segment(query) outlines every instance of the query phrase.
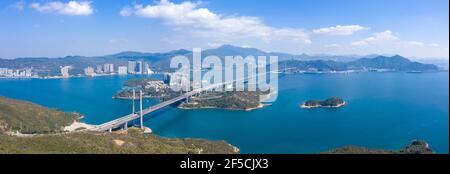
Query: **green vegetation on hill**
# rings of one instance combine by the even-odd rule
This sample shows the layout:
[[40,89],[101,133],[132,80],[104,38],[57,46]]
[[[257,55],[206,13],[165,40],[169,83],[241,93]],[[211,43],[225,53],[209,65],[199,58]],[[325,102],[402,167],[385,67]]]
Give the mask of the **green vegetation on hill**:
[[[253,48],[245,48],[229,45],[225,45],[217,48],[205,50],[202,53],[203,57],[214,55],[224,59],[225,56],[235,55],[239,55],[244,57],[249,55],[256,56],[278,56],[280,68],[287,68],[287,72],[307,71],[311,69],[315,69],[319,71],[339,71],[352,70],[375,69],[388,69],[396,71],[437,71],[440,69],[436,66],[431,64],[424,64],[417,62],[413,62],[401,56],[391,56],[393,57],[380,56],[369,58],[346,56],[323,56],[295,55],[283,53],[269,53]],[[70,56],[58,58],[47,58],[49,57],[34,58],[0,59],[0,67],[15,69],[33,68],[33,71],[41,76],[47,76],[60,75],[60,67],[71,65],[73,68],[69,71],[71,75],[84,74],[83,69],[89,66],[95,67],[107,63],[111,63],[117,66],[126,66],[128,61],[139,60],[148,62],[153,70],[157,72],[165,72],[174,71],[170,67],[170,60],[175,56],[183,55],[192,58],[192,52],[187,50],[175,50],[164,53],[153,53],[125,52],[109,55],[93,57],[75,56]],[[352,60],[350,61],[335,61],[337,60]]]
[[310,100],[303,103],[302,103],[301,107],[304,108],[324,107],[339,107],[344,105],[345,104],[344,100],[338,97],[332,97],[325,100]]
[[[269,92],[253,91],[226,91],[222,92],[210,92],[201,94],[197,96],[193,96],[189,98],[189,102],[185,102],[180,104],[180,108],[190,109],[209,108],[216,108],[236,110],[244,110],[256,108],[261,105],[260,100],[260,95],[267,95]],[[161,99],[162,101],[170,99],[176,97],[181,93],[171,90],[169,86],[160,81],[154,79],[146,78],[142,78],[140,79],[130,79],[124,83],[124,88],[120,91],[113,97],[118,98],[125,98],[129,99],[132,95],[132,89],[143,90],[143,98],[154,98]]]
[[10,99],[0,96],[0,133],[9,131],[12,132],[18,131],[25,134],[32,134],[57,133],[62,131],[62,128],[71,124],[76,120],[80,118],[80,114],[74,113],[68,113],[56,110],[43,107],[39,105],[28,102]]
[[410,144],[403,148],[397,151],[378,149],[370,149],[362,147],[352,146],[348,146],[331,150],[332,151],[325,152],[325,154],[434,154],[435,152],[431,149],[429,148],[427,143],[424,141],[418,140],[414,140]]
[[236,110],[244,110],[256,108],[260,106],[260,97],[263,93],[258,91],[254,92],[246,91],[231,91],[227,92],[213,92],[209,93],[191,97],[188,103],[183,103],[179,106],[182,108],[196,109],[197,108],[218,108]]
[[[131,128],[127,131],[122,131],[110,133],[80,132],[62,133],[61,128],[71,124],[74,120],[78,119],[80,115],[75,113],[67,113],[46,108],[32,103],[4,98],[0,96],[0,154],[8,153],[12,154],[17,153],[47,153],[68,154],[117,153],[158,153],[167,154],[180,153],[184,154],[189,153],[239,153],[238,149],[223,141],[212,141],[197,139],[164,138],[151,134],[145,134],[140,130],[135,128]],[[36,135],[20,136],[6,134],[12,131],[17,131],[28,134],[34,134]]]
[[167,100],[175,97],[181,94],[170,89],[171,88],[167,85],[163,83],[165,82],[155,79],[149,78],[134,78],[126,81],[123,86],[124,86],[122,90],[118,92],[114,97],[113,95],[114,98],[131,99],[133,95],[133,89],[135,89],[136,95],[135,97],[138,98],[139,96],[139,90],[143,90],[143,98],[154,98],[164,100],[162,101]]
[[58,135],[39,136],[29,137],[18,137],[0,134],[0,154],[32,154],[41,153],[62,154],[135,154],[139,153],[160,154],[187,154],[208,153],[223,154],[238,153],[237,149],[223,141],[212,141],[197,139],[190,139],[164,138],[151,134],[144,134],[139,129],[134,128],[124,132],[108,133],[91,133],[87,132]]

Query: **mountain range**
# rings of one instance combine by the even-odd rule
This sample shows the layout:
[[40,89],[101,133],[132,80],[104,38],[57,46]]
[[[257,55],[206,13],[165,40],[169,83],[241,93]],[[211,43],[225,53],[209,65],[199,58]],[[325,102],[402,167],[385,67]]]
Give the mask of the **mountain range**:
[[[304,54],[298,55],[274,52],[267,52],[254,48],[247,48],[228,45],[224,45],[214,49],[202,50],[202,58],[212,54],[223,58],[226,56],[234,56],[238,55],[244,57],[249,55],[258,56],[278,56],[280,68],[288,67],[299,71],[303,70],[314,69],[318,71],[336,71],[368,69],[386,69],[396,71],[439,71],[438,67],[432,64],[425,64],[411,61],[404,57],[398,55],[390,56],[375,55],[365,56],[352,56],[308,55]],[[178,55],[184,55],[188,57],[192,57],[192,51],[181,49],[163,53],[122,52],[120,53],[102,56],[89,57],[81,56],[70,56],[59,58],[50,58],[46,57],[32,58],[0,59],[0,68],[22,69],[27,68],[31,68],[41,76],[58,75],[60,66],[72,65],[71,74],[82,74],[84,68],[90,66],[95,67],[102,64],[111,63],[117,66],[127,65],[127,62],[133,60],[141,60],[150,63],[150,67],[155,71],[170,71],[169,66],[171,58]]]

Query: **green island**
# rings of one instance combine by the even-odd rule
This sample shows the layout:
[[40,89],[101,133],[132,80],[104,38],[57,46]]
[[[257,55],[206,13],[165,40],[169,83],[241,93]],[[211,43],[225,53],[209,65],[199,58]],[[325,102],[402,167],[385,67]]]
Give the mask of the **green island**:
[[63,112],[56,110],[43,107],[33,103],[0,97],[0,154],[12,154],[21,153],[30,154],[41,153],[64,154],[70,154],[123,153],[127,154],[138,153],[161,154],[196,154],[201,153],[230,154],[239,153],[239,149],[223,141],[212,141],[199,139],[183,138],[165,138],[152,134],[145,134],[142,130],[135,128],[131,128],[126,131],[118,131],[109,133],[102,133],[79,130],[75,130],[70,132],[64,131],[64,127],[69,126],[81,118],[81,114]]
[[[233,110],[245,110],[247,111],[264,107],[260,100],[262,98],[270,96],[270,92],[254,91],[212,91],[210,92],[205,92],[199,95],[194,96],[190,97],[188,101],[180,103],[178,107],[182,109],[200,109],[213,108]],[[131,79],[124,83],[124,88],[116,94],[113,98],[122,99],[131,99],[133,95],[133,89],[143,91],[143,98],[154,98],[162,100],[162,101],[173,98],[181,94],[172,90],[171,90],[169,86],[162,81],[157,80],[148,78],[143,78],[141,79]]]
[[343,107],[346,103],[344,100],[338,97],[332,97],[325,100],[309,100],[305,102],[303,102],[300,106],[301,108],[305,108],[305,109],[322,107],[329,108],[334,108]]
[[223,92],[212,92],[196,96],[191,97],[188,102],[184,102],[179,105],[179,108],[186,109],[200,109],[215,108],[233,110],[244,110],[248,111],[264,107],[264,106],[260,101],[260,96],[267,94],[260,91],[225,91]]
[[327,152],[322,153],[325,154],[435,154],[435,150],[434,152],[431,148],[430,149],[428,143],[422,140],[413,140],[410,144],[403,148],[399,150],[395,151],[391,150],[375,149],[371,149],[362,147],[352,146],[347,146],[340,148],[334,149]]

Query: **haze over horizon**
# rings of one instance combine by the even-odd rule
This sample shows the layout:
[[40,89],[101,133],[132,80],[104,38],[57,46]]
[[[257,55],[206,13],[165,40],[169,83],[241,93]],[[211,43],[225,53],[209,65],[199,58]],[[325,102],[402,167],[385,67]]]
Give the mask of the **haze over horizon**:
[[397,54],[411,58],[443,58],[449,60],[449,19],[448,1],[444,0],[427,1],[423,0],[402,0],[394,1],[384,0],[358,1],[354,0],[332,1],[307,1],[287,0],[277,3],[261,2],[257,4],[247,1],[208,1],[162,0],[158,1],[148,0],[137,1],[73,0],[5,0],[0,2],[0,39],[0,58],[37,57],[63,57],[72,55],[91,56],[100,56],[127,51],[152,52],[164,52],[180,49],[192,50],[195,46],[205,49],[215,48],[221,45],[231,45],[256,48],[269,52],[280,52],[299,55],[304,53],[310,55],[326,54],[331,55],[393,55]]

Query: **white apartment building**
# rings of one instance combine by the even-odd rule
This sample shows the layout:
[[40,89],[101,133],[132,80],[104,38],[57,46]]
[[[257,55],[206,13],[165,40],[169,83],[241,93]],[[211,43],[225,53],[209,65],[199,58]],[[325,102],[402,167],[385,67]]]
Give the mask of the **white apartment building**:
[[121,75],[126,75],[128,70],[127,66],[119,66],[118,69],[118,74]]
[[63,78],[68,78],[70,76],[69,71],[72,67],[73,66],[64,66],[59,70],[61,70],[61,74]]

